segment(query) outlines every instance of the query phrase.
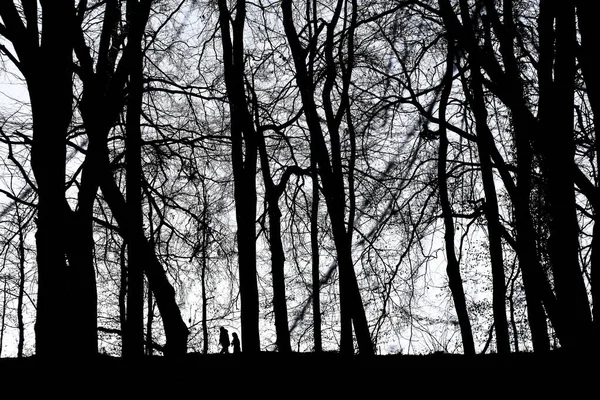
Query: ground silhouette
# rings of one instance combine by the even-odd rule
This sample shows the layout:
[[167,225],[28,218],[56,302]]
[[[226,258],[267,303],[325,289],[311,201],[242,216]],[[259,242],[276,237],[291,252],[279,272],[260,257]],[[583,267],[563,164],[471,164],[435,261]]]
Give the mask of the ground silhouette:
[[348,393],[371,399],[392,392],[428,398],[459,395],[469,398],[475,393],[485,394],[484,398],[495,398],[499,395],[536,398],[542,394],[556,394],[558,390],[569,390],[568,398],[577,398],[597,382],[598,374],[595,368],[597,356],[590,353],[574,355],[558,352],[547,354],[520,353],[503,356],[493,354],[470,356],[438,353],[425,355],[344,356],[336,353],[297,353],[287,354],[264,352],[256,355],[238,354],[188,354],[182,357],[151,356],[133,360],[101,355],[91,360],[65,359],[44,360],[34,357],[0,359],[0,385],[4,388],[43,389],[43,393],[75,394],[90,390],[102,390],[97,394],[126,393],[135,395],[148,394],[153,398],[183,396],[201,398],[203,394],[214,394],[228,399],[269,393],[281,398],[321,398]]

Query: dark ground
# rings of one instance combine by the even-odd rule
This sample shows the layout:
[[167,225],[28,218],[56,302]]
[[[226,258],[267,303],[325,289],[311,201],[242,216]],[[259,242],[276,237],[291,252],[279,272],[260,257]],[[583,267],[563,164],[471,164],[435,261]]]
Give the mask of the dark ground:
[[278,353],[262,353],[258,355],[211,355],[189,354],[182,358],[146,357],[137,361],[129,361],[114,357],[100,356],[93,360],[63,359],[48,361],[32,357],[21,359],[0,359],[0,398],[10,387],[22,391],[40,391],[47,396],[53,394],[81,398],[106,398],[118,393],[139,395],[145,394],[152,398],[202,398],[204,394],[226,398],[252,398],[258,394],[285,399],[292,398],[319,398],[349,394],[351,399],[362,397],[372,399],[382,396],[411,394],[410,398],[454,398],[456,394],[462,397],[494,399],[506,395],[519,398],[538,398],[542,395],[566,399],[599,398],[586,393],[590,388],[598,394],[600,382],[597,356],[591,354],[574,356],[555,352],[547,355],[521,353],[503,357],[494,354],[469,357],[463,355],[435,354],[418,356],[398,355],[365,357],[359,356],[343,356],[333,353],[322,354],[296,353],[285,355]]

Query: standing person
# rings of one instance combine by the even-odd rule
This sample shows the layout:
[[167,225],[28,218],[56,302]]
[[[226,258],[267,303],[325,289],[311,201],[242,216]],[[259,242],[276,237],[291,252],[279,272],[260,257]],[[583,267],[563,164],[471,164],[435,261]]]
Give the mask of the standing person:
[[220,352],[221,354],[223,353],[228,354],[229,352],[230,341],[228,331],[224,327],[220,327],[220,331],[219,342],[222,347]]
[[241,353],[240,346],[240,341],[236,332],[232,333],[233,338],[231,346],[233,347],[233,352],[234,354],[238,354]]

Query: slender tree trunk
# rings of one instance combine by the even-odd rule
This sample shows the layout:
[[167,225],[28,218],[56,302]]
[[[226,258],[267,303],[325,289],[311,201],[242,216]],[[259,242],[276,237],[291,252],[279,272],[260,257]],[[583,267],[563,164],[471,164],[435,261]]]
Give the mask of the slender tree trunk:
[[515,287],[515,282],[518,276],[518,270],[513,264],[513,270],[514,276],[509,277],[510,287],[510,291],[508,297],[509,304],[509,308],[510,322],[513,333],[514,341],[515,352],[518,353],[520,352],[519,343],[519,337],[516,323],[515,312],[515,303],[514,299]]
[[[19,239],[19,285],[17,301],[17,319],[18,335],[17,358],[23,358],[24,336],[23,304],[25,290],[25,241],[22,224],[21,216],[18,214],[19,232],[18,231]],[[17,213],[19,213],[18,206],[17,204]],[[0,347],[1,349],[1,342]]]
[[127,303],[126,305],[127,297],[127,266],[126,253],[127,247],[126,243],[122,243],[120,251],[120,282],[118,299],[119,311],[119,319],[121,330],[121,338],[123,342],[124,333],[126,330],[127,318]]
[[146,340],[145,338],[146,349],[145,354],[151,356],[153,355],[153,331],[152,327],[154,319],[154,301],[151,289],[148,284],[147,297],[147,310],[146,333]]
[[[320,295],[321,286],[320,267],[319,224],[319,205],[320,201],[319,190],[319,181],[318,164],[315,156],[316,151],[313,147],[313,142],[311,139],[311,171],[312,189],[311,224],[311,243],[312,265],[312,299],[313,313],[314,335],[314,351],[320,354],[323,350],[322,343],[322,325]],[[309,37],[312,37],[319,29],[318,25],[317,0],[306,0],[306,20],[314,22],[308,25]],[[314,62],[317,52],[316,46],[312,46],[308,48],[309,56],[309,61],[307,71],[309,77],[314,77]]]
[[[483,107],[473,106],[474,111],[477,122],[477,144],[481,166],[482,181],[486,200],[484,211],[487,220],[490,251],[490,257],[492,272],[493,304],[497,349],[498,353],[505,354],[510,352],[510,343],[506,310],[506,287],[501,239],[501,230],[493,171],[487,142],[491,136],[487,123],[487,113]],[[476,103],[483,99],[480,96]]]
[[6,317],[7,301],[8,303],[7,296],[7,283],[8,277],[4,275],[3,284],[3,292],[2,312],[0,326],[0,356],[1,358],[3,347],[4,341],[4,337],[6,326]]
[[312,264],[312,296],[314,335],[314,352],[319,353],[323,352],[322,343],[322,328],[320,298],[320,255],[318,222],[319,208],[319,194],[318,175],[316,163],[313,156],[311,158],[312,195],[311,217],[311,242]]
[[288,319],[285,282],[285,258],[281,235],[281,213],[279,205],[279,199],[284,189],[287,179],[276,186],[272,179],[264,135],[264,131],[258,134],[258,147],[260,158],[261,167],[265,188],[269,222],[269,239],[271,254],[271,263],[273,282],[273,302],[274,310],[277,348],[279,352],[287,353],[291,352],[290,336],[288,324]]
[[208,300],[206,284],[206,276],[208,265],[208,249],[209,227],[207,214],[208,200],[205,188],[203,186],[203,197],[202,224],[203,230],[202,228],[201,261],[201,278],[202,300],[202,322],[203,344],[203,354],[208,354],[208,343],[207,304]]
[[467,308],[464,290],[460,270],[460,266],[455,251],[455,230],[452,209],[449,199],[448,190],[448,179],[446,168],[448,145],[447,131],[445,126],[446,116],[446,108],[453,81],[453,61],[454,57],[451,44],[449,48],[446,66],[447,70],[444,79],[439,109],[440,122],[439,133],[440,141],[438,159],[438,180],[440,195],[440,199],[445,229],[444,237],[447,261],[447,266],[446,270],[461,332],[464,354],[467,355],[475,355],[475,349],[471,325]]

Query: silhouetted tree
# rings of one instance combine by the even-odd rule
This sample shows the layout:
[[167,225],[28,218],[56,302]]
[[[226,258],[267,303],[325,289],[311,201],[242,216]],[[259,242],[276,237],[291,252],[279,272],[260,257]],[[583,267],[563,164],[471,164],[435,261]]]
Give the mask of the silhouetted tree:
[[219,21],[223,54],[223,62],[225,81],[229,103],[234,184],[234,195],[236,207],[237,237],[241,308],[242,340],[245,353],[256,353],[260,351],[258,291],[256,277],[256,236],[255,231],[257,199],[256,190],[257,146],[257,135],[245,96],[244,71],[244,27],[246,15],[246,1],[242,0],[236,1],[235,16],[229,11],[226,1],[219,0]]
[[447,261],[448,282],[452,295],[461,331],[464,353],[470,355],[475,355],[475,346],[468,312],[460,269],[460,265],[455,253],[455,228],[452,208],[448,195],[448,175],[446,171],[448,144],[448,138],[445,124],[447,104],[453,82],[454,66],[454,56],[452,45],[449,44],[448,54],[446,64],[446,72],[444,78],[439,107],[440,121],[439,132],[438,177],[440,195],[440,204],[444,221],[445,231],[444,235]]
[[[334,84],[339,75],[334,58],[334,52],[337,48],[334,39],[345,1],[337,1],[326,29],[326,38],[323,45],[326,67],[322,98],[331,148],[331,157],[329,152],[319,118],[319,111],[316,104],[314,76],[310,76],[306,60],[306,49],[301,42],[295,26],[291,1],[282,1],[283,21],[285,32],[293,58],[296,76],[296,81],[301,97],[304,109],[304,113],[310,134],[311,153],[316,159],[325,200],[330,217],[337,254],[337,262],[340,273],[341,352],[348,354],[353,352],[352,328],[353,324],[361,354],[373,354],[373,347],[357,281],[351,255],[354,207],[347,206],[340,142],[340,126],[348,108],[348,91],[353,63],[353,37],[357,14],[356,2],[352,2],[351,20],[347,39],[348,46],[347,50],[348,64],[344,65],[341,76],[343,91],[339,108],[334,112],[331,95]],[[350,200],[353,196],[352,180],[350,178]],[[310,41],[316,40],[318,35],[316,31]],[[348,131],[352,136],[352,127],[348,126]],[[346,216],[349,220],[346,228]],[[349,176],[354,172],[350,169]]]
[[[2,20],[0,34],[12,43],[15,53],[4,51],[25,78],[31,104],[33,123],[33,133],[31,147],[31,166],[36,180],[38,196],[38,208],[36,241],[37,247],[38,282],[36,330],[36,349],[39,357],[50,357],[60,354],[71,354],[90,355],[96,351],[96,335],[87,334],[96,327],[78,325],[69,311],[69,304],[77,303],[70,295],[68,270],[65,258],[68,233],[62,230],[69,216],[65,213],[65,191],[66,138],[72,115],[72,90],[73,36],[70,28],[75,24],[74,1],[54,2],[45,1],[37,2],[24,2],[20,8],[12,0],[0,4],[0,16]],[[68,344],[64,347],[57,344],[65,341],[63,331],[55,329],[57,323],[69,331],[67,343],[71,341],[81,345],[76,349]],[[88,343],[79,343],[80,338],[88,339]]]

